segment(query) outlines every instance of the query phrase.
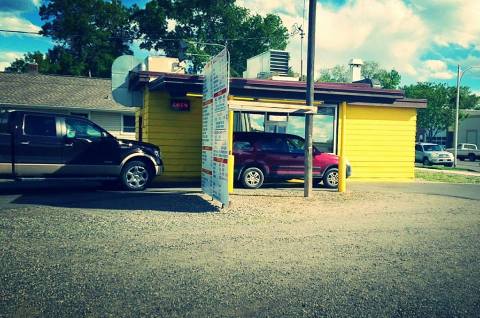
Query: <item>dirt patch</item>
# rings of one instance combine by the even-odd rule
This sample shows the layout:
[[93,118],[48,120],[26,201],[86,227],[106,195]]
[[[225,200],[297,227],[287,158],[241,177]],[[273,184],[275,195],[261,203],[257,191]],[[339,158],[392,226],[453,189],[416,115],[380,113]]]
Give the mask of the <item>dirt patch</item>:
[[[477,201],[420,194],[368,192],[354,191],[344,194],[326,191],[316,191],[313,198],[304,199],[301,191],[267,189],[259,191],[238,190],[232,197],[232,207],[218,211],[214,206],[206,213],[174,213],[170,203],[168,211],[150,210],[140,211],[32,206],[4,210],[0,214],[0,316],[12,316],[21,314],[45,316],[160,316],[167,317],[242,316],[246,317],[259,316],[319,317],[328,316],[475,316],[480,310],[480,277],[479,264],[480,219]],[[187,204],[207,198],[200,194],[182,195],[182,211],[194,209]]]

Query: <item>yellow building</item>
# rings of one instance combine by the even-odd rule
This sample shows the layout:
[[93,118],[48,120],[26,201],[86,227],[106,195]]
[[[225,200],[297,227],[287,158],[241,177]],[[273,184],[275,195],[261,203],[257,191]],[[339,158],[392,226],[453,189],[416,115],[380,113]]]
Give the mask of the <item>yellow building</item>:
[[[352,167],[352,179],[360,180],[397,181],[414,180],[414,150],[416,126],[416,109],[426,107],[426,100],[406,100],[402,91],[377,88],[367,83],[316,83],[315,88],[315,100],[319,109],[314,116],[314,145],[322,151],[339,153],[338,145],[339,103],[347,102],[347,110],[345,127],[346,139],[345,150]],[[137,130],[138,138],[158,145],[161,149],[165,165],[165,174],[158,178],[165,181],[200,181],[201,161],[202,100],[201,96],[203,81],[202,77],[189,75],[143,71],[132,73],[129,85],[131,89],[143,91],[144,104],[137,114],[140,129]],[[270,106],[277,102],[284,104],[294,104],[305,103],[305,82],[257,80],[234,78],[230,80],[230,96],[236,103],[234,131],[253,131],[286,132],[303,136],[304,113],[299,109],[281,109]],[[248,106],[253,101],[257,102],[255,107]]]

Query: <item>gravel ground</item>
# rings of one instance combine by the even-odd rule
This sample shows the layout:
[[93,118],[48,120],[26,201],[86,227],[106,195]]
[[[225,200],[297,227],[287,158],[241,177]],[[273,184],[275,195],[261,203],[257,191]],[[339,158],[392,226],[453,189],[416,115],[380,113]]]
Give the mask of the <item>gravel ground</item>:
[[[46,316],[50,317],[87,316],[226,317],[343,317],[347,316],[430,317],[477,317],[480,310],[480,217],[478,201],[411,193],[391,193],[352,191],[346,194],[324,191],[316,191],[313,199],[304,199],[299,190],[267,190],[258,191],[237,190],[228,209],[220,210],[198,193],[135,195],[126,194],[112,197],[111,204],[88,202],[89,194],[85,193],[57,204],[53,201],[17,200],[20,206],[4,208],[0,211],[0,316]],[[140,200],[147,200],[140,206],[145,210],[125,210],[137,206]]]

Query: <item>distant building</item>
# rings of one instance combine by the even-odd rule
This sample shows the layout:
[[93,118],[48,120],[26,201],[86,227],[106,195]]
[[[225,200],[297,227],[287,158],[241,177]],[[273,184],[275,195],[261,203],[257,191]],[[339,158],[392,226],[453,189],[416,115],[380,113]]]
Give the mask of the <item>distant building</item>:
[[44,75],[36,73],[10,73],[0,72],[0,108],[23,109],[78,115],[88,118],[102,127],[118,138],[135,139],[135,112],[138,108],[122,106],[113,100],[111,92],[111,79],[50,75]]
[[468,143],[475,144],[480,146],[480,133],[479,135],[480,127],[480,110],[464,110],[463,112],[467,114],[467,118],[464,119],[459,122],[459,126],[458,143]]

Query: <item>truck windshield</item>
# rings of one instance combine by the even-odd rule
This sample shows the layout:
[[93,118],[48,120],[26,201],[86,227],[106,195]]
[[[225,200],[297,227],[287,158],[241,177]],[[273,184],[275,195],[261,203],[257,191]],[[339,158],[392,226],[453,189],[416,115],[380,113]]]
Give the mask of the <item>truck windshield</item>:
[[439,145],[423,145],[424,151],[443,151],[443,148]]

